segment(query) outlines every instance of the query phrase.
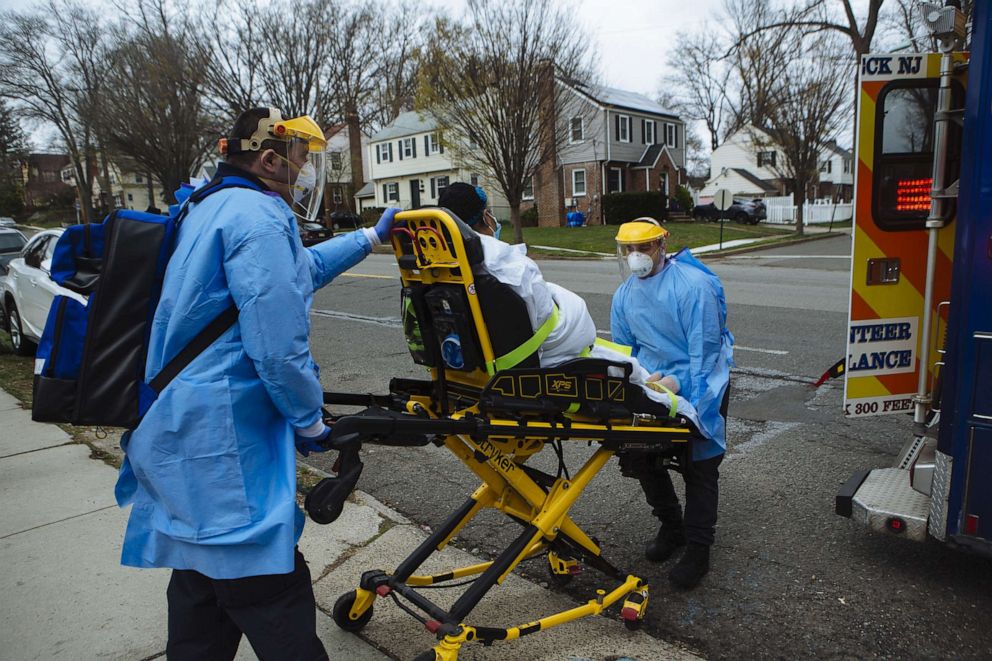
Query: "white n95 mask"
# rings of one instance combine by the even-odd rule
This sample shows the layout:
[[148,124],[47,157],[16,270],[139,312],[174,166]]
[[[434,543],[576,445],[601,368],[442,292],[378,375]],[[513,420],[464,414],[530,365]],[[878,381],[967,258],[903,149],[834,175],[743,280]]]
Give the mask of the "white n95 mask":
[[317,182],[317,175],[313,164],[307,161],[300,169],[295,182],[291,188],[294,203],[299,203],[304,197],[314,190]]
[[627,265],[634,276],[641,278],[645,277],[650,274],[654,267],[654,261],[650,255],[639,252],[632,252],[626,257]]

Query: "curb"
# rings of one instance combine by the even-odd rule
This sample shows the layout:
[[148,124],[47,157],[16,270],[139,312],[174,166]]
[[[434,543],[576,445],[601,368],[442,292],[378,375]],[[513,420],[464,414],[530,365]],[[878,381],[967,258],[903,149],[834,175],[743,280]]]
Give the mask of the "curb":
[[850,236],[849,232],[842,230],[831,232],[821,233],[774,242],[752,245],[721,251],[716,251],[704,254],[704,258],[719,258],[734,255],[747,253],[765,249],[782,247],[800,244],[843,235]]

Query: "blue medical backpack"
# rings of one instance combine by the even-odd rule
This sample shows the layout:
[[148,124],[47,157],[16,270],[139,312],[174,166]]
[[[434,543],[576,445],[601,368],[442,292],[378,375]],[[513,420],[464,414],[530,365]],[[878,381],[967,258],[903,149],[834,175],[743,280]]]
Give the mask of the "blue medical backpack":
[[190,207],[216,191],[233,187],[261,190],[253,181],[237,177],[216,178],[196,191],[186,185],[177,192],[178,204],[170,208],[169,216],[119,209],[108,215],[103,222],[71,226],[59,237],[52,259],[50,278],[78,296],[55,296],[36,354],[32,416],[34,421],[134,428],[167,383],[236,321],[238,312],[233,304],[209,324],[149,382],[145,380],[145,368],[150,332],[168,262],[173,252],[179,228]]

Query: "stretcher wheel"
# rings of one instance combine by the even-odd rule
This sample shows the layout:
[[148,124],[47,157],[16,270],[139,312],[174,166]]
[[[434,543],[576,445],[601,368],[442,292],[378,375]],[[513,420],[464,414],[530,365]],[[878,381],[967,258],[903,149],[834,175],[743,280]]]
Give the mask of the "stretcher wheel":
[[354,633],[360,631],[370,620],[373,614],[373,606],[371,606],[357,619],[353,620],[349,618],[349,614],[357,596],[354,591],[343,594],[338,598],[332,610],[332,620],[343,630]]
[[437,656],[435,651],[432,649],[422,653],[415,657],[414,661],[437,661]]
[[552,584],[558,587],[564,587],[571,583],[574,577],[572,574],[559,574],[554,572],[550,565],[545,565]]
[[624,624],[627,629],[631,631],[636,631],[642,628],[643,620],[639,619],[629,620],[624,618]]

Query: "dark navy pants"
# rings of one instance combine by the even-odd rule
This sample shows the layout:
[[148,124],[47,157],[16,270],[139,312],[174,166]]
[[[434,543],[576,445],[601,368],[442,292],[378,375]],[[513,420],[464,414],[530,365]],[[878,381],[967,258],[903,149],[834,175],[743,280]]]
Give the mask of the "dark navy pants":
[[174,570],[168,588],[168,631],[167,658],[174,661],[229,660],[235,657],[243,634],[261,661],[275,660],[320,661],[329,659],[316,633],[315,601],[310,573],[301,553],[296,550],[294,570],[288,574],[258,576],[223,580],[210,578],[191,570]]
[[725,456],[721,454],[710,459],[690,462],[683,472],[685,487],[685,502],[684,513],[674,488],[669,470],[660,468],[646,472],[638,478],[648,504],[652,507],[653,513],[665,526],[684,527],[688,543],[709,546],[713,545],[717,519],[719,466]]

